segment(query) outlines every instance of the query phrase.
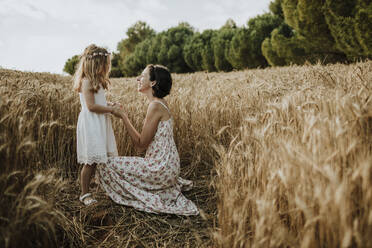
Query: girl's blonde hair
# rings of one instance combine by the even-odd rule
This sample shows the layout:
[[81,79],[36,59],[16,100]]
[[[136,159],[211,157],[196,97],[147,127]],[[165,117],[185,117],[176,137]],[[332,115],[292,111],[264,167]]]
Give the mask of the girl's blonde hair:
[[96,93],[100,89],[101,85],[104,89],[107,89],[110,83],[109,79],[109,75],[111,68],[111,59],[110,55],[105,48],[99,47],[94,44],[92,44],[85,48],[84,53],[80,56],[80,60],[77,65],[77,69],[73,77],[74,86],[73,87],[75,91],[80,92],[81,90],[82,81],[84,78],[88,79],[92,86],[92,91]]

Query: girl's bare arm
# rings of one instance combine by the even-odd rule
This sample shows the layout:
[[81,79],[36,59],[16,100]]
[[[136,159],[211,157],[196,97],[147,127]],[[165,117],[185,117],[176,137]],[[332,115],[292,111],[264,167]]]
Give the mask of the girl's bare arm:
[[100,105],[95,103],[94,98],[94,94],[92,90],[92,88],[88,80],[83,80],[82,83],[82,93],[86,102],[87,107],[89,110],[90,111],[97,113],[112,113],[112,112],[114,108],[111,106],[106,106]]

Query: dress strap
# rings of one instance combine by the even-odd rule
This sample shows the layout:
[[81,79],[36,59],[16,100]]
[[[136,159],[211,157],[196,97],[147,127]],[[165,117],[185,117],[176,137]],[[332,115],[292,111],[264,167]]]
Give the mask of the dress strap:
[[163,103],[161,101],[155,100],[152,102],[158,102],[159,103],[167,109],[168,113],[170,113],[170,111],[168,107]]

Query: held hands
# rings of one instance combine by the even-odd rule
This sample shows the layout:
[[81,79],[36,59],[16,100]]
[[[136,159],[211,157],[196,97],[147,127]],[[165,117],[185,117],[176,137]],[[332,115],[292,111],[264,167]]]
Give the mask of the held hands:
[[120,108],[124,107],[119,103],[118,103],[114,102],[116,103],[108,102],[107,101],[107,105],[111,107],[122,107]]
[[112,114],[117,117],[121,118],[122,117],[121,112],[123,110],[123,106],[119,103],[107,102],[107,107],[108,105],[111,109],[111,114]]
[[113,108],[111,113],[115,116],[119,118],[123,118],[127,115],[126,114],[122,106],[118,107],[120,106],[114,106],[111,108]]
[[127,116],[122,105],[119,103],[106,102],[108,103],[106,104],[112,109],[111,114],[112,114],[117,117],[120,118],[125,118],[123,117]]

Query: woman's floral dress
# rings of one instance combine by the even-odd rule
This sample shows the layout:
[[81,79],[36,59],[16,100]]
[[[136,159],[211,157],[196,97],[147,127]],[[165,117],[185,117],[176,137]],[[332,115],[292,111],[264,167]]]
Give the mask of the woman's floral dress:
[[189,190],[192,186],[192,181],[186,180],[179,177],[180,169],[180,161],[178,153],[173,137],[173,132],[172,119],[159,122],[157,131],[146,152],[145,157],[109,157],[106,165],[99,165],[98,170],[100,182],[103,188],[111,199],[116,203],[133,207],[139,210],[154,213],[167,213],[181,215],[197,215],[199,212],[195,204],[181,193],[181,190]]

